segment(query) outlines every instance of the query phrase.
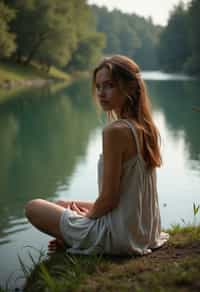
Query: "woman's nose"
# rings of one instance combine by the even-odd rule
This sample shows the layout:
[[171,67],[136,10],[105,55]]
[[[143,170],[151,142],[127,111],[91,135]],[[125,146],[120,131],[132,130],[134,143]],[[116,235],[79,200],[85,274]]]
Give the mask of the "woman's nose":
[[104,87],[100,87],[102,88],[99,88],[98,92],[98,96],[101,96],[99,97],[104,96],[105,96],[105,92]]

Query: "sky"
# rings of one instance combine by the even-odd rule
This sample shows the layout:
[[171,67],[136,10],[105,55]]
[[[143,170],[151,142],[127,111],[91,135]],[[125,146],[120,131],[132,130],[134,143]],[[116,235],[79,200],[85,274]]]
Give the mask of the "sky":
[[[90,4],[95,4],[99,6],[105,6],[110,10],[116,8],[126,13],[135,13],[141,16],[147,17],[151,16],[154,24],[166,25],[168,20],[170,11],[173,9],[174,5],[176,5],[181,1],[179,0],[162,0],[164,1],[158,0],[88,0],[89,5]],[[190,0],[182,0],[182,2],[186,4],[190,2]]]

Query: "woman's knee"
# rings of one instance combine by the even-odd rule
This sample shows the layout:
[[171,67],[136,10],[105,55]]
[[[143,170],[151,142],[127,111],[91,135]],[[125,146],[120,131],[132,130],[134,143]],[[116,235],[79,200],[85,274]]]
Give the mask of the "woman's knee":
[[25,212],[26,216],[32,225],[33,225],[41,231],[42,231],[57,238],[63,239],[62,234],[61,234],[59,225],[60,223],[60,218],[62,214],[62,213],[65,209],[64,208],[60,206],[56,206],[56,204],[42,199],[36,199],[29,201],[25,207]]
[[36,215],[37,217],[37,213],[39,206],[44,203],[44,200],[42,199],[34,199],[30,201],[26,204],[25,209],[25,214],[27,218],[31,221]]

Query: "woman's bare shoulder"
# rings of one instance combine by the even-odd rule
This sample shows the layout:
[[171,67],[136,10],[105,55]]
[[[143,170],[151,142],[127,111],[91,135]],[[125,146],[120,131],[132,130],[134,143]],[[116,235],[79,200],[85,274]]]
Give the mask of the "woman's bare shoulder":
[[115,137],[122,138],[123,140],[126,139],[128,132],[129,134],[129,129],[127,125],[126,124],[121,122],[121,121],[116,120],[106,125],[103,129],[103,135],[107,135]]
[[120,148],[125,154],[124,158],[125,160],[130,158],[131,157],[137,152],[136,147],[135,138],[134,140],[129,126],[125,123],[121,121],[115,121],[105,126],[103,130],[103,139],[107,145],[107,142],[116,148]]
[[113,122],[107,125],[103,128],[103,143],[104,147],[110,147],[107,145],[110,145],[111,149],[115,149],[117,151],[123,152],[126,150],[127,146],[127,135],[126,130],[127,132],[126,125],[116,121],[117,122]]
[[110,138],[115,140],[119,140],[123,139],[124,140],[125,135],[125,131],[126,125],[123,125],[122,123],[115,121],[113,122],[108,124],[103,128],[103,132],[102,132],[104,137],[110,137]]
[[103,128],[103,132],[111,132],[120,133],[124,133],[124,129],[128,128],[127,127],[127,125],[126,124],[121,122],[117,120],[112,122],[111,122],[108,124]]

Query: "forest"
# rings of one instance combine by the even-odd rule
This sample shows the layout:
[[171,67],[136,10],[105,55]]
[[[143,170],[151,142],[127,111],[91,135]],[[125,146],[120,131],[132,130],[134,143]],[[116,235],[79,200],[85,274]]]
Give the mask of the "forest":
[[98,7],[94,5],[88,5],[86,0],[47,0],[43,1],[35,0],[0,0],[0,59],[12,62],[22,63],[26,65],[34,62],[40,65],[42,69],[48,72],[51,66],[55,66],[67,72],[78,71],[86,71],[93,67],[98,61],[101,56],[105,56],[113,54],[123,54],[135,59],[140,66],[142,70],[162,70],[168,72],[182,72],[196,75],[200,74],[200,28],[199,24],[200,10],[200,0],[191,0],[187,6],[181,2],[173,8],[166,26],[155,25],[151,18],[146,19],[133,13],[131,14],[123,13],[118,10],[108,11],[107,7]]

